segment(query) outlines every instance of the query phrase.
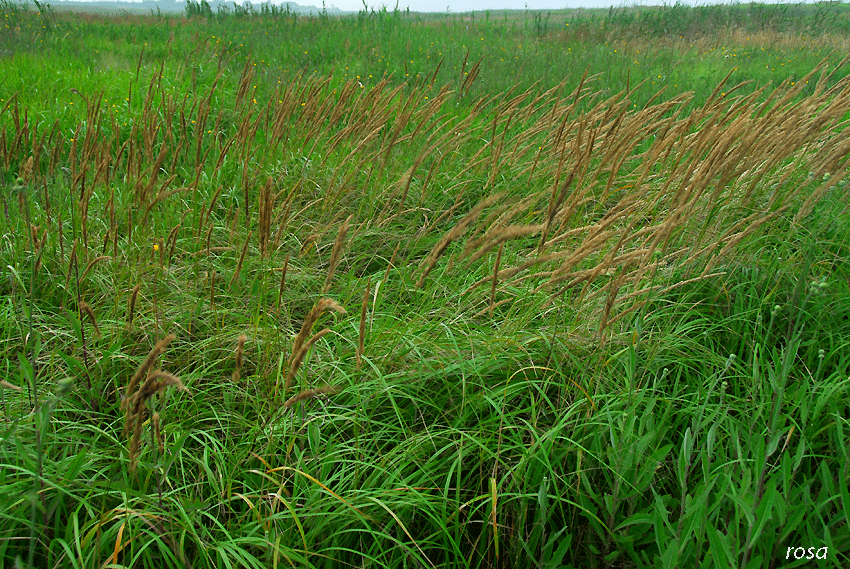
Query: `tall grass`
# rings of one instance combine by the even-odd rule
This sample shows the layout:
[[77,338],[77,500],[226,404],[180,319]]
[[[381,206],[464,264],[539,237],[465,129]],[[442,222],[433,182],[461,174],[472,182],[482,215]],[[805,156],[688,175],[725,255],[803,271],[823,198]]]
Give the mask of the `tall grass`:
[[[656,74],[630,71],[637,50],[671,51],[668,44],[609,16],[580,41],[619,66],[603,74],[590,57],[574,75],[534,83],[502,72],[499,47],[536,37],[538,55],[523,57],[531,73],[563,46],[542,17],[438,19],[376,11],[346,20],[244,14],[172,21],[126,18],[113,22],[130,37],[102,54],[86,48],[116,32],[89,16],[56,15],[51,32],[30,31],[52,47],[11,57],[5,78],[38,57],[46,70],[27,84],[9,81],[0,106],[0,166],[6,187],[0,217],[2,278],[0,381],[0,557],[22,566],[272,567],[282,565],[626,567],[804,566],[806,559],[787,559],[788,548],[827,548],[826,566],[844,567],[850,545],[846,426],[850,227],[846,202],[848,78],[834,55],[774,82],[736,83],[736,69],[727,67],[709,89],[650,85]],[[265,32],[299,34],[329,30],[307,65],[294,70],[264,57]],[[408,65],[426,33],[402,43],[403,30],[436,29],[443,39],[467,34],[467,25],[495,43],[412,60],[423,69],[418,80]],[[396,74],[347,73],[333,53],[389,58]],[[108,76],[80,72],[96,59],[115,71]],[[70,71],[49,85],[45,74],[61,60]],[[709,49],[690,65],[711,69],[718,55]],[[20,9],[14,16],[32,24],[40,15]]]

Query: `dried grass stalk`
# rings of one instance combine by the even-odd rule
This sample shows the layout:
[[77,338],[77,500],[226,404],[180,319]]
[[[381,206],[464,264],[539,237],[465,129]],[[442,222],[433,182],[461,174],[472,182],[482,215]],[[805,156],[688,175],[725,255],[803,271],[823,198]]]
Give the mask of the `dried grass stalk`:
[[[146,416],[146,401],[156,394],[164,391],[168,386],[174,386],[180,391],[189,393],[180,378],[167,372],[157,370],[150,373],[138,390],[129,401],[127,408],[125,431],[129,428],[126,426],[132,423],[133,427],[129,450],[129,459],[131,472],[135,471],[138,456],[141,443],[141,432]],[[159,421],[154,426],[157,431]]]
[[402,242],[398,242],[393,252],[385,270],[382,281],[383,283],[387,283],[388,276],[390,269],[394,267],[394,261],[397,253]]
[[164,442],[162,437],[161,426],[160,414],[156,411],[153,415],[151,420],[153,428],[154,434],[154,440],[156,441],[160,454],[164,454]]
[[[175,334],[169,334],[153,347],[142,363],[133,375],[125,393],[125,396],[121,404],[122,410],[130,405],[134,393],[142,379],[147,375],[154,362],[159,355],[163,353],[168,344],[175,338]],[[129,421],[130,417],[128,415],[124,431],[126,435],[129,430]]]
[[71,275],[72,269],[76,269],[78,261],[77,251],[77,245],[78,241],[76,238],[73,243],[71,253],[70,253],[68,270],[66,276],[65,289],[67,290],[69,286],[70,282]]
[[274,208],[274,201],[276,194],[273,190],[274,184],[273,178],[269,176],[261,191],[259,198],[259,241],[261,256],[265,257],[268,251],[268,247],[270,239],[270,232],[272,212]]
[[330,288],[336,267],[338,263],[343,244],[349,227],[349,223],[352,216],[349,215],[339,229],[338,234],[333,246],[330,261],[328,272],[322,290],[322,294],[326,294]]
[[477,219],[484,209],[495,203],[504,196],[504,192],[498,192],[482,200],[435,245],[423,263],[423,271],[419,279],[416,284],[416,288],[421,288],[428,275],[434,267],[439,258],[453,241],[462,236],[470,224]]
[[82,281],[93,267],[101,261],[110,260],[111,256],[101,255],[92,260],[86,267],[80,277],[80,281]]
[[279,288],[279,293],[277,299],[277,315],[280,316],[282,298],[282,294],[284,290],[286,279],[287,270],[290,257],[290,253],[287,253],[284,263],[283,267],[281,270],[281,276]]
[[331,386],[325,386],[320,388],[310,389],[306,389],[289,398],[282,406],[286,409],[290,409],[297,403],[315,398],[321,395],[329,395],[338,393],[341,389],[339,387]]
[[251,231],[246,238],[236,269],[228,287],[232,288],[238,277],[243,263],[246,255],[247,249],[250,243]]
[[[178,376],[159,370],[150,371],[157,357],[164,351],[168,344],[175,336],[171,334],[162,339],[150,352],[131,379],[124,398],[121,403],[121,407],[125,412],[124,436],[132,432],[129,448],[130,471],[135,471],[140,445],[142,427],[145,421],[148,400],[156,394],[163,392],[168,386],[174,386],[180,391],[190,393]],[[154,424],[155,437],[159,440],[159,421],[158,416]]]
[[[308,342],[307,338],[314,324],[325,311],[332,310],[342,314],[346,314],[345,309],[335,301],[329,298],[322,298],[316,304],[306,317],[299,332],[294,341],[290,363],[284,386],[284,393],[289,390],[291,382],[310,346],[329,330],[325,330],[315,335]],[[309,343],[305,349],[305,342]]]
[[176,247],[177,235],[182,225],[183,224],[177,223],[172,229],[169,233],[166,239],[165,243],[165,247],[168,251],[167,257],[170,262]]
[[211,248],[211,237],[213,229],[213,225],[210,225],[207,232],[205,242],[206,240],[206,255],[209,256]]
[[312,336],[305,342],[293,356],[288,373],[286,377],[284,392],[285,393],[290,385],[292,380],[300,367],[307,354],[314,344],[325,335],[331,331],[329,328],[325,328]]
[[14,385],[5,380],[0,380],[0,385],[4,388],[11,389],[12,391],[19,392],[23,392],[22,388]]
[[301,258],[307,253],[309,249],[308,249],[311,244],[315,244],[315,245],[318,250],[318,240],[320,236],[317,234],[313,234],[308,236],[303,243],[299,253],[299,258]]
[[45,229],[40,240],[39,240],[36,253],[36,260],[34,270],[35,275],[37,275],[40,268],[45,245],[47,240],[47,229]]
[[235,358],[236,368],[232,375],[232,379],[235,383],[239,382],[243,363],[244,347],[247,337],[245,334],[241,334],[238,338],[236,351],[235,352]]
[[490,294],[490,309],[489,307],[490,317],[492,318],[495,305],[495,296],[498,283],[498,271],[504,247],[504,243],[502,243],[499,248],[496,258],[493,271],[492,284]]
[[129,330],[131,329],[134,317],[134,312],[140,287],[140,284],[137,284],[133,289],[131,294],[128,300],[128,305],[126,323],[126,329]]
[[93,310],[89,304],[81,300],[80,305],[80,312],[81,318],[84,314],[88,318],[90,323],[93,327],[97,336],[99,337],[101,336],[99,328]]

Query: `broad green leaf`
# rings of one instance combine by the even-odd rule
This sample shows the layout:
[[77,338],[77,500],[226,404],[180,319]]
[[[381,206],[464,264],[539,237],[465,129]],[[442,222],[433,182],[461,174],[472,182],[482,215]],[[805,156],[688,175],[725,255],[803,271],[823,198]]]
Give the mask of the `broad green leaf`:
[[686,545],[696,537],[693,533],[693,528],[701,522],[702,518],[702,509],[706,508],[704,502],[700,504],[695,504],[696,508],[690,516],[686,514],[680,522],[681,524],[681,530],[679,533],[679,555],[683,552]]
[[783,433],[777,430],[772,436],[768,445],[766,452],[766,459],[773,455],[777,448],[780,441],[783,437]]
[[542,514],[544,519],[548,519],[547,513],[548,509],[548,478],[544,475],[539,486],[538,495],[538,505]]
[[737,563],[735,556],[730,549],[728,538],[719,529],[710,529],[708,533],[710,549],[715,561],[715,567],[736,567]]
[[678,562],[678,551],[677,542],[674,540],[670,540],[666,549],[661,556],[662,567],[666,569],[676,569]]
[[[565,527],[558,532],[550,537],[544,549],[545,553],[546,567],[550,567],[554,569],[561,567],[564,559],[569,551],[572,544],[572,533],[563,534],[569,529]],[[553,552],[551,551],[557,543],[557,549]]]
[[66,481],[74,481],[87,457],[87,450],[84,448],[80,448],[78,452],[68,464],[64,477]]
[[785,523],[782,527],[782,532],[780,536],[780,541],[784,543],[786,541],[796,532],[801,523],[807,519],[810,509],[803,504],[797,504],[796,507],[790,509],[790,512]]
[[631,516],[619,524],[615,529],[615,533],[620,531],[630,526],[637,525],[652,525],[655,519],[655,516],[646,512],[640,512]]
[[718,423],[713,423],[709,430],[707,434],[706,441],[706,447],[708,455],[712,456],[713,449],[717,431]]
[[748,526],[754,526],[754,516],[752,510],[752,495],[741,496],[734,493],[734,490],[729,496],[738,506],[739,512],[743,514],[746,518]]
[[787,497],[790,493],[791,485],[794,479],[794,475],[792,463],[793,459],[789,453],[783,453],[780,460],[780,471],[782,482],[783,494]]
[[675,531],[668,519],[669,514],[664,505],[662,499],[653,488],[652,490],[655,498],[654,503],[654,528],[656,536],[656,542],[660,549],[675,535]]
[[650,484],[658,469],[663,463],[673,446],[672,443],[661,447],[656,450],[648,457],[642,460],[642,464],[637,467],[641,469],[635,481],[635,486],[638,491],[642,493],[646,493],[646,487]]
[[761,535],[767,522],[771,519],[774,507],[774,502],[782,499],[776,491],[775,482],[771,477],[766,483],[766,487],[755,513],[756,527],[747,546],[752,549],[754,544]]

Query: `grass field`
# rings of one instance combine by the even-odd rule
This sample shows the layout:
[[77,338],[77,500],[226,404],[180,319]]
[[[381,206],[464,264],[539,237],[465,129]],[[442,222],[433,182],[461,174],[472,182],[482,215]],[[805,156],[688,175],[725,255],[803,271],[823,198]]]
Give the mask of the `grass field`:
[[547,567],[847,567],[850,563],[850,212],[847,196],[850,104],[850,7],[843,4],[706,6],[428,15],[374,9],[344,18],[296,16],[267,6],[251,9],[191,3],[185,15],[82,14],[4,1],[0,28],[0,272],[0,555],[4,567]]

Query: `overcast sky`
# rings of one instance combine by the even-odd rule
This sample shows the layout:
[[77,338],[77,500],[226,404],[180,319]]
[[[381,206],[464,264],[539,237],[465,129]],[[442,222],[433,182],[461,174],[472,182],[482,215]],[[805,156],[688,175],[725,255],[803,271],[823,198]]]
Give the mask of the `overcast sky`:
[[[736,0],[398,0],[398,8],[403,11],[407,9],[418,12],[459,13],[463,12],[510,9],[517,10],[552,10],[568,8],[601,8],[643,5],[673,5],[678,2],[689,5],[708,5],[726,3]],[[327,8],[335,7],[341,10],[355,12],[363,10],[363,0],[325,0]],[[378,10],[385,5],[389,11],[396,7],[396,0],[365,0],[369,8]],[[321,10],[323,0],[291,0],[302,6],[314,6]],[[799,3],[801,0],[755,0],[756,2],[766,4]],[[54,4],[78,1],[84,2],[87,0],[54,0]],[[229,3],[235,2],[241,4],[247,0],[219,0]],[[268,0],[248,0],[256,4],[262,3]],[[118,0],[125,2],[140,2],[143,0]],[[270,0],[275,4],[281,4],[284,0]],[[816,0],[803,0],[801,1],[810,3]],[[740,0],[742,4],[749,0]]]
[[[399,0],[398,4],[399,10],[406,10],[408,6],[411,11],[428,12],[459,12],[480,11],[502,9],[517,9],[522,10],[526,8],[526,0]],[[583,7],[606,7],[614,5],[619,6],[624,3],[607,0],[527,0],[527,7],[532,10],[547,9],[557,9]],[[362,0],[330,0],[331,4],[342,10],[357,10],[363,7]],[[377,9],[384,4],[391,10],[395,7],[395,0],[367,0],[368,5]]]
[[[398,4],[399,10],[405,10],[409,7],[411,11],[426,12],[445,12],[449,11],[453,13],[505,9],[514,9],[523,10],[527,7],[532,10],[573,8],[582,7],[600,7],[619,6],[623,5],[622,1],[607,0],[526,0],[482,0],[399,0]],[[329,3],[342,10],[351,11],[362,10],[363,5],[361,0],[330,0]],[[385,4],[390,11],[396,7],[395,0],[366,0],[369,7],[377,9]],[[301,0],[306,3],[310,0]],[[299,4],[298,0],[292,0]]]
[[[600,8],[629,6],[638,5],[650,5],[675,4],[677,0],[633,0],[626,2],[622,0],[398,0],[398,8],[403,11],[409,7],[411,11],[428,12],[445,12],[449,11],[453,13],[505,9],[512,9],[523,10],[527,8],[533,10],[558,9],[587,7]],[[325,0],[328,6],[332,5],[342,10],[351,11],[362,10],[363,5],[362,0]],[[391,11],[396,5],[395,0],[365,0],[370,8],[378,9],[385,4]],[[713,1],[684,0],[683,4],[696,5],[706,5],[724,3],[728,2]],[[292,0],[301,5],[316,2],[321,6],[321,0]],[[777,1],[763,0],[759,3],[771,4],[782,3]]]

